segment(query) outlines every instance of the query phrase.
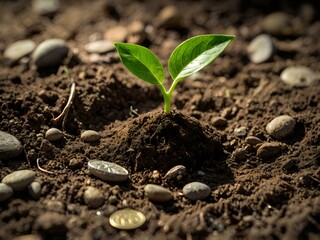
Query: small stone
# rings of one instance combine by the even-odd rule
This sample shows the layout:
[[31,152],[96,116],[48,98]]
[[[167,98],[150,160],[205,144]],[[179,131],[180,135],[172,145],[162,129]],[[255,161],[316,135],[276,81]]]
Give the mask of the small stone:
[[23,148],[20,142],[17,138],[10,134],[2,131],[0,131],[0,160],[6,160],[14,158],[18,156],[22,153],[23,149]]
[[311,85],[313,83],[318,80],[315,72],[309,68],[304,66],[291,66],[293,67],[288,67],[283,70],[280,76],[280,79],[285,83],[291,86],[296,86],[303,87]]
[[189,199],[193,201],[199,200],[203,200],[204,199],[210,195],[211,191],[210,187],[205,184],[198,182],[191,182],[183,187],[183,194]]
[[182,175],[186,173],[186,167],[182,165],[177,165],[172,168],[165,174],[164,179],[169,179],[167,180],[173,179],[180,175]]
[[156,24],[158,27],[169,28],[179,28],[183,27],[184,23],[183,24],[181,13],[179,10],[179,9],[172,5],[170,5],[165,7],[160,11],[160,12],[156,19]]
[[33,199],[38,200],[40,198],[41,194],[41,184],[38,182],[32,182],[28,187],[28,192]]
[[111,28],[106,31],[104,37],[105,39],[110,41],[113,42],[125,42],[128,36],[128,31],[126,27],[124,26],[119,25]]
[[243,126],[244,127],[235,128],[234,130],[234,134],[238,136],[242,137],[247,135],[247,128]]
[[67,223],[67,218],[63,215],[58,213],[52,212],[47,212],[42,214],[36,219],[35,224],[35,229],[39,231],[47,234],[51,234],[55,236],[57,238],[58,236],[67,232],[66,221]]
[[4,201],[8,199],[13,195],[13,191],[12,187],[11,187],[8,185],[4,183],[0,183],[0,202]]
[[60,39],[48,39],[39,44],[37,48],[35,50],[32,55],[32,59],[37,68],[43,68],[57,66],[62,64],[64,59],[68,56],[69,48],[66,44],[64,40]]
[[97,40],[99,41],[94,41],[87,44],[86,44],[84,48],[87,52],[92,53],[96,53],[101,54],[109,52],[114,50],[115,48],[115,47],[111,41],[107,40]]
[[296,121],[290,116],[286,115],[282,115],[275,118],[272,121],[267,124],[266,129],[267,133],[271,136],[277,139],[282,139],[287,137],[291,134],[293,133],[296,123]]
[[128,172],[126,169],[119,165],[111,162],[96,160],[90,160],[88,164],[88,168],[90,172],[90,173],[103,180],[116,182],[123,181],[127,180],[128,176]]
[[100,140],[100,134],[97,132],[93,130],[87,130],[82,133],[80,138],[85,142],[95,142]]
[[17,237],[13,238],[13,240],[42,240],[42,238],[40,236],[32,234],[28,234],[30,235],[24,235]]
[[213,126],[217,128],[225,128],[227,125],[227,119],[226,119],[222,117],[215,117],[210,120],[212,121],[210,121]]
[[243,148],[239,148],[235,150],[232,155],[236,160],[241,160],[239,161],[244,160],[245,160],[247,156],[246,154],[247,154],[246,150]]
[[139,21],[134,21],[128,26],[128,30],[129,34],[127,42],[129,43],[140,44],[144,42],[146,40],[147,36],[146,32],[145,31],[145,27],[143,23]]
[[18,191],[25,190],[28,186],[35,178],[35,172],[31,170],[21,170],[17,171],[12,172],[14,173],[9,174],[2,179],[2,183],[4,183],[12,187],[14,189],[12,190]]
[[262,140],[260,138],[253,136],[249,136],[245,138],[245,142],[250,145],[252,146],[256,146],[258,144],[262,143]]
[[60,5],[59,0],[33,0],[32,3],[32,8],[37,14],[42,15],[52,16],[53,15],[59,10]]
[[292,17],[291,17],[287,14],[283,12],[275,12],[268,15],[263,19],[262,24],[263,29],[268,33],[275,35],[290,35],[293,33],[293,29],[291,25],[292,23]]
[[274,48],[272,40],[270,36],[265,34],[261,34],[252,40],[249,45],[247,49],[247,51],[250,61],[257,64],[262,63],[270,59],[273,54],[274,50]]
[[60,140],[63,136],[62,130],[61,132],[59,129],[55,128],[51,128],[47,130],[45,134],[45,138],[50,141],[55,141]]
[[29,55],[34,49],[35,49],[36,45],[32,40],[22,40],[15,42],[7,47],[3,54],[4,57],[9,59],[12,61],[17,61],[25,56]]
[[111,204],[115,205],[118,201],[117,197],[113,195],[112,195],[108,198],[108,202]]
[[52,199],[48,200],[45,200],[44,202],[46,206],[47,210],[63,214],[65,210],[65,208],[64,204],[60,201],[56,200],[51,200]]
[[90,186],[85,190],[84,195],[84,200],[86,204],[87,204],[89,208],[91,208],[95,209],[99,207],[103,204],[105,200],[103,195],[99,189]]
[[272,159],[281,153],[282,147],[280,143],[272,142],[274,143],[270,143],[266,142],[268,143],[264,143],[258,148],[257,153],[257,157],[258,157],[263,160],[268,160]]
[[196,172],[198,173],[197,174],[200,176],[205,176],[206,175],[205,172],[204,172],[200,170]]
[[173,196],[172,192],[169,190],[161,186],[153,184],[147,184],[144,188],[145,195],[152,201],[159,202],[166,202],[172,200]]

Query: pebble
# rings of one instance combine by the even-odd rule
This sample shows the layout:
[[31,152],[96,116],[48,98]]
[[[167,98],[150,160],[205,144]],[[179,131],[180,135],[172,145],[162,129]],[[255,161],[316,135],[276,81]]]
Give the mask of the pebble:
[[0,202],[4,201],[8,199],[13,195],[13,191],[12,187],[11,187],[8,185],[4,183],[0,183]]
[[245,160],[247,157],[247,153],[245,149],[243,148],[239,148],[235,150],[232,154],[233,157],[237,160],[242,161],[240,160]]
[[129,43],[140,44],[144,42],[146,40],[147,36],[145,29],[145,28],[144,24],[140,21],[133,21],[128,27],[128,31],[129,33],[127,42]]
[[256,146],[258,144],[262,143],[262,140],[260,138],[253,136],[249,136],[245,138],[245,142],[250,145],[252,146]]
[[123,181],[127,180],[128,176],[128,172],[126,169],[119,165],[114,163],[104,161],[96,160],[90,160],[88,164],[88,168],[90,172],[90,173],[103,180],[116,182]]
[[47,130],[45,134],[45,138],[50,141],[55,141],[60,140],[63,136],[62,130],[61,132],[59,129],[55,128],[51,128]]
[[18,191],[25,190],[28,186],[35,178],[35,172],[31,170],[20,170],[16,171],[12,172],[14,173],[9,174],[2,179],[2,183],[4,183],[12,187],[14,189],[12,190]]
[[181,13],[179,10],[179,9],[172,5],[170,5],[165,7],[159,12],[159,13],[156,19],[156,24],[158,27],[171,28],[178,28],[183,27],[184,24],[183,23]]
[[98,189],[90,186],[85,190],[84,195],[84,202],[89,206],[87,207],[95,209],[99,207],[103,204],[105,200],[103,195],[101,191]]
[[28,187],[28,192],[33,199],[38,200],[40,198],[41,194],[41,184],[38,182],[35,181],[31,183]]
[[268,15],[263,19],[262,24],[263,29],[268,33],[275,35],[290,35],[294,32],[293,31],[291,24],[293,20],[292,19],[289,15],[283,12],[275,12]]
[[287,137],[293,133],[296,123],[296,121],[290,116],[286,115],[282,115],[275,118],[270,122],[267,124],[266,129],[267,133],[271,136],[277,139],[282,139]]
[[104,38],[112,42],[125,42],[128,36],[128,29],[124,26],[119,25],[108,29],[105,33]]
[[184,175],[186,172],[186,167],[182,165],[177,165],[172,168],[165,174],[164,179],[168,179],[168,180],[176,178],[180,175]]
[[263,160],[268,160],[273,158],[279,154],[281,152],[282,148],[281,144],[276,142],[270,143],[266,142],[268,143],[264,143],[258,148],[257,153],[257,157],[258,157]]
[[95,142],[100,140],[100,134],[97,132],[93,130],[87,130],[83,132],[82,133],[80,137],[82,141],[83,140],[85,142]]
[[223,117],[215,117],[210,120],[212,121],[210,121],[213,126],[217,128],[225,128],[227,125],[227,119]]
[[153,184],[147,184],[144,188],[145,195],[152,201],[161,202],[166,202],[172,200],[173,196],[172,192],[169,190],[161,186]]
[[252,40],[248,46],[247,51],[248,56],[251,62],[252,62],[257,64],[262,63],[268,60],[272,57],[274,50],[273,42],[271,37],[270,36],[265,34],[261,34]]
[[57,66],[62,64],[64,59],[68,56],[69,48],[66,44],[64,40],[60,39],[48,39],[39,44],[35,50],[32,55],[32,59],[35,65],[39,68],[43,68]]
[[291,66],[293,67],[288,67],[284,69],[280,75],[280,79],[285,83],[291,86],[298,86],[302,87],[311,85],[311,84],[317,80],[317,77],[315,72],[309,68],[304,66]]
[[35,49],[36,45],[32,40],[21,40],[16,42],[15,42],[7,47],[4,52],[3,55],[4,57],[9,59],[13,61],[17,61],[25,56],[29,55],[34,49]]
[[211,191],[210,187],[205,184],[198,182],[191,182],[183,187],[183,194],[189,199],[193,201],[200,200],[204,199],[210,195]]
[[91,42],[87,44],[86,44],[84,48],[87,52],[92,53],[96,53],[100,54],[109,52],[114,50],[115,48],[115,47],[111,41],[107,40],[98,40],[96,41]]
[[56,238],[60,238],[57,235],[63,234],[67,232],[67,228],[66,225],[67,219],[64,215],[54,212],[47,212],[42,214],[36,219],[35,224],[35,229],[41,232],[43,232],[47,234],[51,234],[55,236]]
[[1,131],[0,132],[0,160],[6,160],[17,157],[18,156],[22,153],[23,149],[23,147],[18,139],[12,135],[8,133]]
[[234,130],[234,134],[241,137],[242,136],[246,136],[247,134],[247,128],[243,126],[244,127],[235,128]]
[[50,16],[56,13],[59,9],[60,5],[59,0],[33,0],[32,3],[32,7],[33,11],[40,15],[50,15]]
[[39,235],[29,234],[28,235],[24,235],[13,238],[13,240],[42,240],[42,239]]

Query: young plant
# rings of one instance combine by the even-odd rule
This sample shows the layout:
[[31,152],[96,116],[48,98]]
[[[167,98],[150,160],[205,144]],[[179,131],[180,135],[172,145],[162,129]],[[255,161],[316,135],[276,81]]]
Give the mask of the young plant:
[[126,43],[115,43],[115,46],[122,62],[130,72],[139,78],[149,83],[159,86],[164,99],[164,112],[168,114],[170,111],[171,100],[172,94],[177,84],[183,79],[197,72],[202,69],[217,58],[222,53],[229,43],[236,37],[231,35],[210,34],[206,35],[200,35],[189,39],[181,43],[172,53],[169,59],[168,66],[169,72],[173,80],[171,87],[167,91],[163,84],[165,76],[164,68],[157,57],[148,49],[139,45]]

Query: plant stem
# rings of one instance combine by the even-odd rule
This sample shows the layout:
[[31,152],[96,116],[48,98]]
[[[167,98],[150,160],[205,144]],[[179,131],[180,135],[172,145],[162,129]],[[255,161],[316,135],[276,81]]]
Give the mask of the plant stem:
[[171,103],[171,99],[173,91],[178,82],[179,81],[174,81],[171,86],[169,90],[167,91],[163,85],[164,84],[159,84],[160,89],[162,93],[164,100],[164,111],[167,115],[168,114],[170,113]]

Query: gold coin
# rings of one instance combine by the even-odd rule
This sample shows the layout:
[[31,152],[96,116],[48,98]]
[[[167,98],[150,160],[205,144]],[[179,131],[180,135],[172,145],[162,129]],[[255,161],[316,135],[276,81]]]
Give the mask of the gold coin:
[[141,226],[145,223],[146,219],[145,215],[141,212],[133,209],[126,208],[115,212],[110,216],[109,221],[112,226],[119,229],[126,230],[135,229]]

